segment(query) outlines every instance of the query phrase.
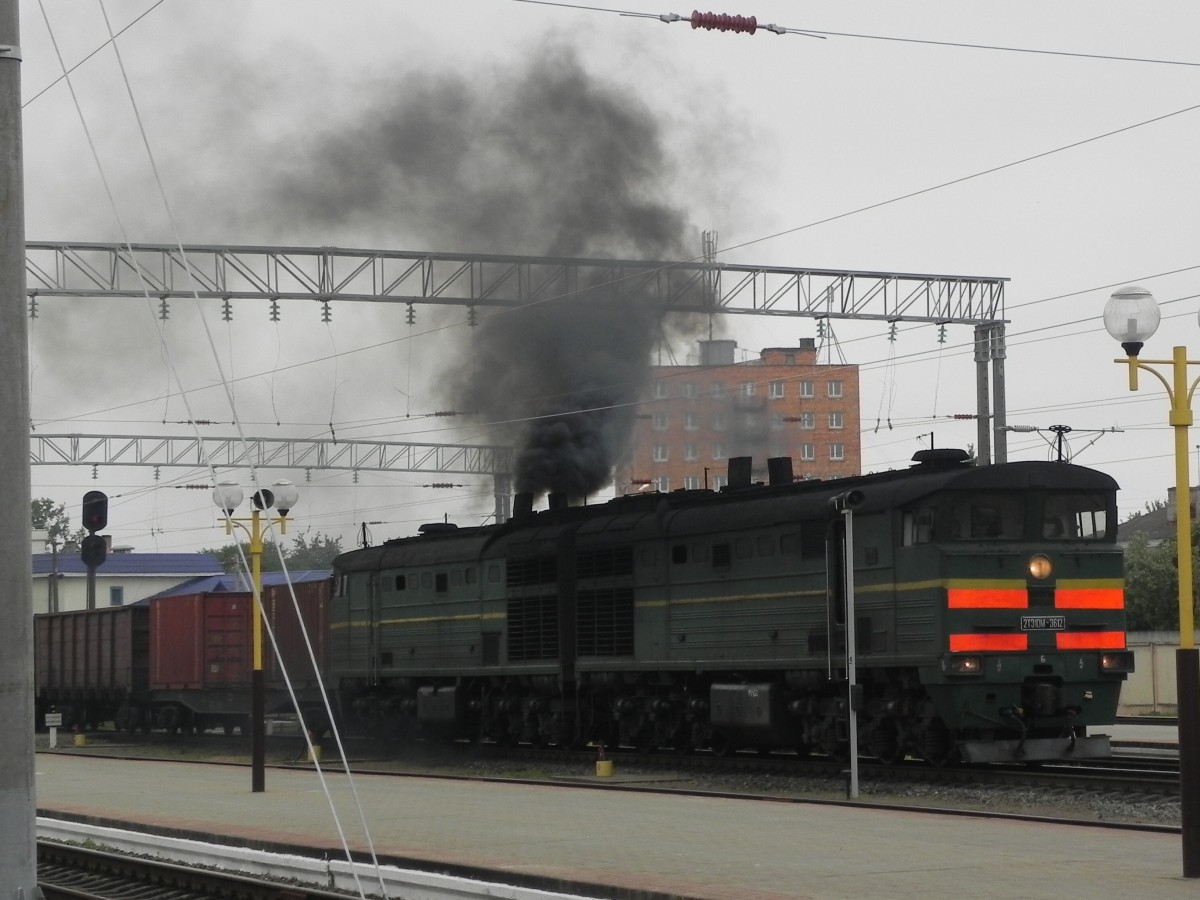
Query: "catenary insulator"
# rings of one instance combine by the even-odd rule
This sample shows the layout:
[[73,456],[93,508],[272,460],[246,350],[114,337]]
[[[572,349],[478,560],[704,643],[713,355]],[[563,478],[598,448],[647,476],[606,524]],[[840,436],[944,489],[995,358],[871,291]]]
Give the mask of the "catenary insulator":
[[756,17],[752,16],[747,17],[738,15],[718,14],[710,12],[704,13],[693,11],[690,20],[692,29],[703,28],[709,30],[728,31],[753,34],[757,28],[757,22]]

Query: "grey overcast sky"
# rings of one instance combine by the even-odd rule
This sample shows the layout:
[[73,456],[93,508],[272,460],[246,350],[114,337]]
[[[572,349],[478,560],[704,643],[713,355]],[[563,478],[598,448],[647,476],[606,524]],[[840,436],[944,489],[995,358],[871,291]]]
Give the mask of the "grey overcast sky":
[[[1165,495],[1174,478],[1167,398],[1151,377],[1132,395],[1099,316],[1116,287],[1141,283],[1163,302],[1163,325],[1144,355],[1165,359],[1176,342],[1200,348],[1200,152],[1200,8],[1193,3],[1035,2],[754,2],[712,9],[828,36],[714,33],[608,11],[499,0],[311,2],[307,0],[21,0],[28,239],[257,244],[632,256],[650,245],[699,254],[701,230],[717,230],[723,259],[752,264],[1007,277],[1009,423],[1071,426],[1076,462],[1107,471],[1120,481],[1122,517]],[[412,327],[399,309],[338,308],[327,326],[311,304],[286,304],[279,325],[253,305],[235,306],[233,322],[175,303],[161,333],[145,302],[43,299],[31,324],[33,426],[43,433],[190,434],[173,423],[191,416],[223,422],[207,432],[229,434],[235,414],[247,435],[487,442],[499,437],[485,422],[423,417],[445,407],[454,365],[481,351],[462,311],[419,312]],[[880,323],[838,323],[839,354],[861,366],[864,471],[900,466],[933,435],[938,447],[974,444],[975,424],[950,417],[975,411],[971,330],[904,327],[893,343]],[[491,484],[474,477],[315,473],[268,471],[302,483],[296,525],[354,541],[356,523],[372,520],[375,540],[411,533],[424,520],[480,521],[491,509]],[[109,532],[137,550],[190,550],[226,542],[205,490],[206,471],[105,469],[34,468],[33,493],[65,502],[77,524],[81,492],[98,487],[113,495]],[[732,317],[720,326],[749,353],[816,335],[811,320]],[[1050,449],[1037,434],[1010,434],[1010,459],[1044,459]],[[74,99],[58,63],[74,66],[108,40],[104,11],[117,37],[128,85],[109,46],[73,72]],[[623,11],[689,14],[692,6],[625,0]],[[672,351],[681,362],[695,349],[681,337]],[[221,390],[216,359],[236,384]],[[148,146],[173,216],[166,216]],[[451,490],[420,487],[434,480],[463,484]],[[1192,437],[1193,474],[1200,455],[1200,431]],[[189,392],[187,405],[173,392],[176,377]],[[604,224],[576,234],[580,218]]]

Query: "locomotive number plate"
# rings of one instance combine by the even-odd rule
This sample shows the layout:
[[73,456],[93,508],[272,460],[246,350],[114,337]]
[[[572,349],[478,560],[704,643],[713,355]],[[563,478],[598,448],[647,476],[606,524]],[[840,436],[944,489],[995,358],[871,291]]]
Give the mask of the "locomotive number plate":
[[1065,630],[1066,626],[1065,616],[1057,615],[1051,616],[1021,616],[1021,630],[1026,631],[1053,630]]

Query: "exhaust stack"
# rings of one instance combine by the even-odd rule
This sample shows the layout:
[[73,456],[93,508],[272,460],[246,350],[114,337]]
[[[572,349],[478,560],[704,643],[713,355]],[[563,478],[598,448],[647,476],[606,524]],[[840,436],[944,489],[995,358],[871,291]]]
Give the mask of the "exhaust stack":
[[533,516],[533,510],[534,494],[531,492],[517,492],[514,497],[511,520],[516,521],[522,521],[527,520]]
[[787,485],[793,482],[793,473],[791,457],[776,457],[768,459],[768,477],[770,486]]

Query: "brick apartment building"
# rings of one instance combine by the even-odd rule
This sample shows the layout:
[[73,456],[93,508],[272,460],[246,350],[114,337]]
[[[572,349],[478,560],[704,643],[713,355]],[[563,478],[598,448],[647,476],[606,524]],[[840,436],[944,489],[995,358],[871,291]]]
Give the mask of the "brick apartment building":
[[615,482],[618,496],[650,487],[664,492],[677,489],[720,488],[726,484],[728,459],[737,455],[753,457],[752,479],[766,481],[769,457],[791,457],[794,477],[825,479],[859,474],[861,461],[859,372],[855,364],[818,364],[814,339],[801,339],[797,347],[763,349],[759,359],[735,364],[736,341],[728,340],[701,341],[699,365],[653,367],[650,386],[637,412],[630,459],[618,467]]

